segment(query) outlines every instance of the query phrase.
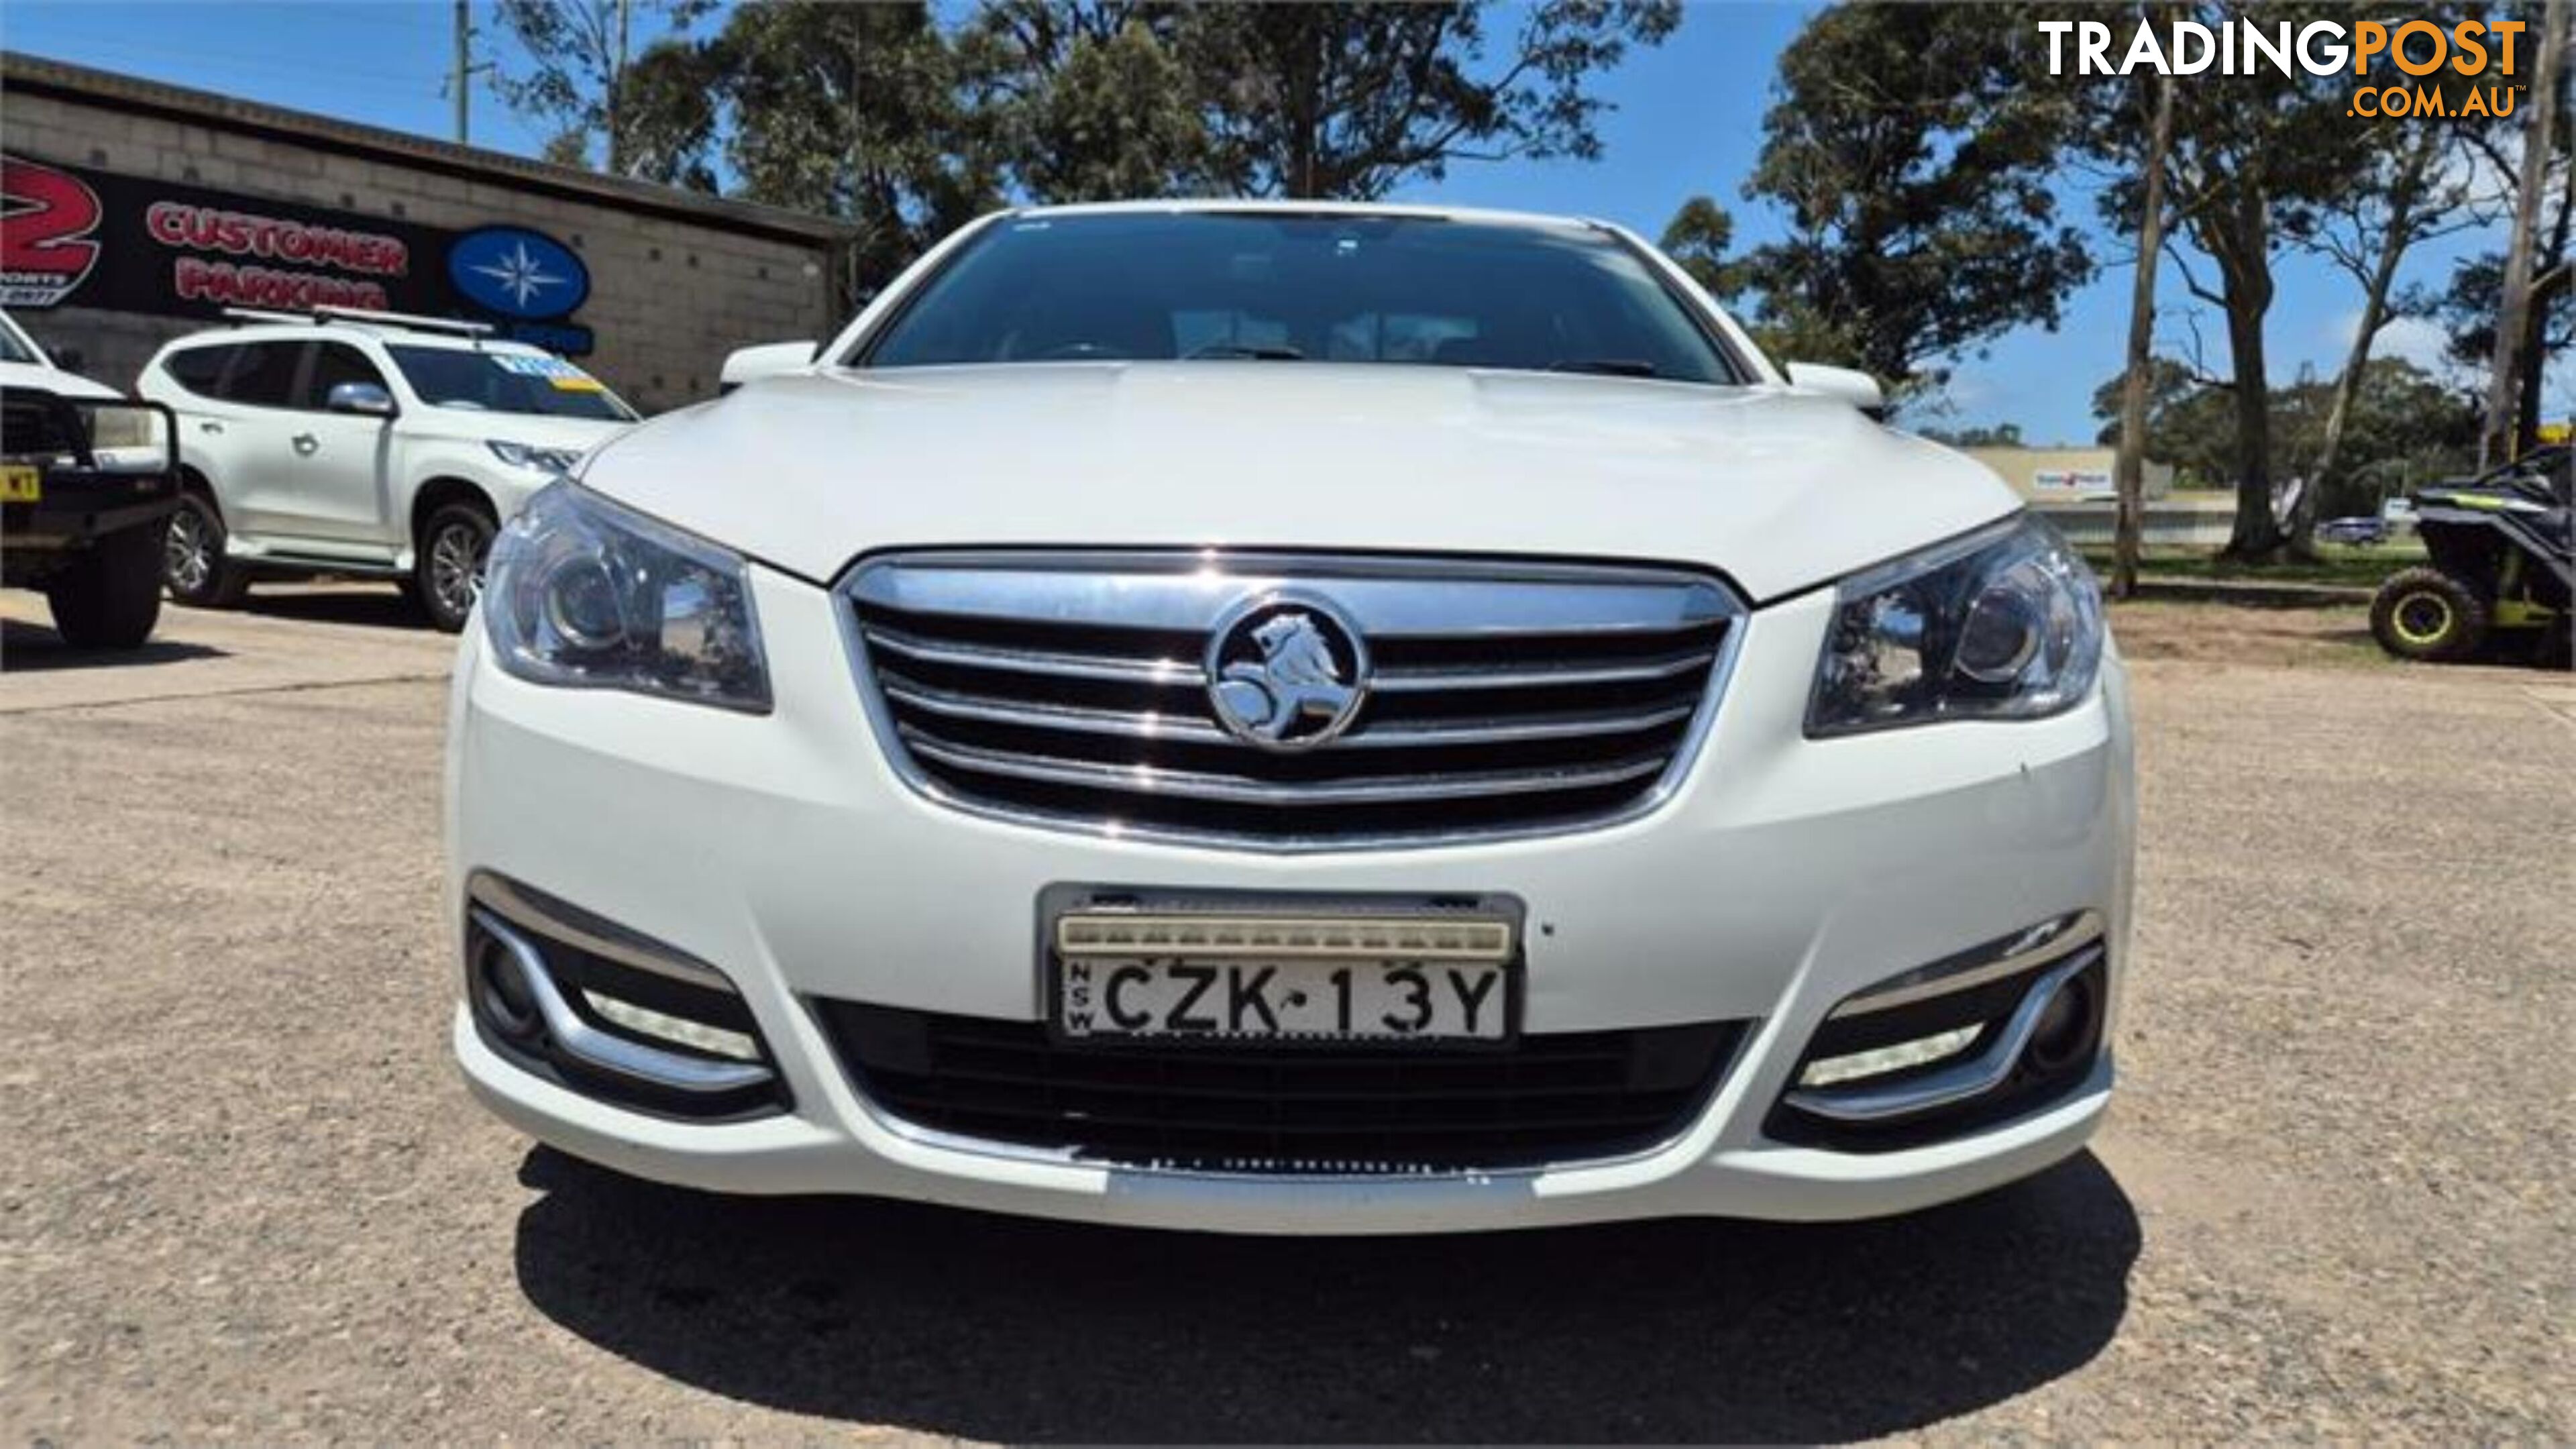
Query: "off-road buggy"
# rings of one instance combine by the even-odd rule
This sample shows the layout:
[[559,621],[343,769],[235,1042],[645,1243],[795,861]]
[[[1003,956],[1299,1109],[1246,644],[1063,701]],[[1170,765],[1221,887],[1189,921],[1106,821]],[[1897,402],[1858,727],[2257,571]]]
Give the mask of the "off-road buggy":
[[2432,484],[2413,493],[2418,531],[2430,556],[2430,565],[2403,569],[2384,582],[2373,602],[2370,619],[2375,637],[2392,654],[2414,660],[2458,660],[2476,655],[2495,634],[2523,635],[2557,668],[2570,664],[2569,624],[2571,589],[2576,587],[2576,484],[2571,484],[2571,449],[2564,445],[2542,448],[2473,480]]

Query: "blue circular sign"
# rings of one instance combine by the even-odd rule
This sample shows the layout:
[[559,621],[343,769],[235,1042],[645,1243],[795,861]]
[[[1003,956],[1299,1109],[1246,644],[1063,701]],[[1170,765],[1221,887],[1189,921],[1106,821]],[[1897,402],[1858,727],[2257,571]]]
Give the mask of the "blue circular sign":
[[567,317],[586,300],[590,285],[587,269],[580,256],[548,236],[525,228],[495,225],[468,232],[451,244],[446,257],[450,279],[459,293],[474,304],[504,317],[529,320]]

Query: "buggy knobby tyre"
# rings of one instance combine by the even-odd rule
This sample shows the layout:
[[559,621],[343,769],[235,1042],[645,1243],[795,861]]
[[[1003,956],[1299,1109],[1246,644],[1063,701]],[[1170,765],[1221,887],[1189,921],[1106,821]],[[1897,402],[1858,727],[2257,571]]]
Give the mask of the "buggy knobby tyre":
[[2484,642],[2491,616],[2486,601],[2462,580],[2432,567],[2402,569],[2381,586],[2371,608],[2371,630],[2382,647],[2396,657],[2427,661],[2454,661],[2473,655]]

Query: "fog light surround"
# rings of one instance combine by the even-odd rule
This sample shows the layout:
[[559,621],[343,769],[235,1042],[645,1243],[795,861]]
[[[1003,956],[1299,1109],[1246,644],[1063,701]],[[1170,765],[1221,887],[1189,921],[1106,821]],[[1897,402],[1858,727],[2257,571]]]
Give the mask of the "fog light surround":
[[489,1046],[528,1070],[568,1088],[629,1109],[694,1121],[728,1121],[793,1109],[793,1098],[761,1039],[757,1020],[740,992],[717,968],[571,905],[498,876],[477,872],[468,877],[464,945],[466,989],[476,1026]]
[[2091,1077],[2101,1056],[2111,967],[2100,914],[2080,909],[1874,982],[1832,1004],[1818,1021],[1764,1124],[1764,1134],[1782,1143],[1855,1152],[1898,1151],[1979,1131],[2055,1101]]

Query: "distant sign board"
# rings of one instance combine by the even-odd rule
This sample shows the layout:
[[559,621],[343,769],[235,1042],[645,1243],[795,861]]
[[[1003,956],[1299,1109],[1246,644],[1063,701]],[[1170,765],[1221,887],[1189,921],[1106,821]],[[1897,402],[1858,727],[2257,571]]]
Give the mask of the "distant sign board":
[[299,310],[327,304],[486,321],[502,333],[569,355],[586,355],[596,343],[590,329],[570,319],[589,294],[588,271],[577,254],[541,232],[502,224],[461,232],[385,218],[71,166],[10,154],[0,157],[0,305],[33,311],[64,305],[170,316],[215,316],[228,306]]
[[2033,492],[2053,496],[2080,497],[2112,494],[2115,490],[2112,473],[2104,470],[2039,470],[2032,474]]

